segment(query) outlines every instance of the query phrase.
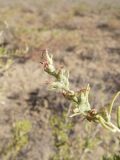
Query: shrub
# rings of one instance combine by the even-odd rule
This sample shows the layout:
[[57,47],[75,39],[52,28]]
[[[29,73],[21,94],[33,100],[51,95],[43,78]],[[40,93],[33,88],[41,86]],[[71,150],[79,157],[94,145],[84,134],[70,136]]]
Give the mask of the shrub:
[[29,133],[31,129],[31,125],[30,121],[26,120],[21,120],[23,121],[18,121],[14,124],[13,125],[12,132],[12,136],[13,136],[11,141],[2,152],[2,159],[5,160],[9,160],[11,158],[13,160],[15,160],[20,151],[21,151],[26,144],[28,144],[28,133]]

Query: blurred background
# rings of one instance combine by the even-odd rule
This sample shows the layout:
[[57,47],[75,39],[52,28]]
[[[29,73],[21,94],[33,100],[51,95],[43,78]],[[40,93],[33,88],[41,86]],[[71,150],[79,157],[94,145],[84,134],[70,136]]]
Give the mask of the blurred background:
[[[11,129],[13,123],[19,120],[28,119],[32,124],[32,129],[29,136],[29,143],[20,152],[17,157],[17,160],[113,160],[109,159],[115,154],[120,155],[120,135],[116,133],[111,133],[102,128],[79,117],[71,119],[67,117],[67,112],[70,105],[69,101],[65,100],[63,96],[59,93],[47,90],[49,85],[44,82],[53,80],[44,72],[42,66],[40,65],[42,49],[43,50],[47,48],[49,53],[53,54],[55,63],[58,67],[62,65],[68,70],[70,71],[70,77],[71,87],[75,90],[83,88],[89,83],[91,87],[90,102],[92,107],[98,109],[108,105],[111,101],[114,94],[120,91],[120,0],[33,0],[19,0],[0,0],[0,90],[0,149],[4,148],[9,142],[12,136]],[[119,97],[114,106],[113,113],[113,120],[116,124],[116,109],[120,101]]]

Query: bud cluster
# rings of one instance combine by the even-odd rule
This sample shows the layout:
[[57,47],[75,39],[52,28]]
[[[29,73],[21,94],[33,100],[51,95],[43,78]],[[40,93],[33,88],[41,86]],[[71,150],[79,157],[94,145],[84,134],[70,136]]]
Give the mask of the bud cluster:
[[74,91],[70,89],[69,78],[69,72],[67,71],[63,68],[57,70],[54,65],[53,60],[53,56],[48,54],[48,51],[46,51],[46,61],[42,63],[44,67],[44,71],[55,78],[55,80],[51,85],[51,89],[53,89],[62,93],[65,98],[71,101],[73,107],[72,108],[73,113],[69,116],[71,117],[78,116],[76,115],[81,115],[85,117],[88,121],[91,121],[99,123],[105,128],[113,132],[120,132],[120,107],[118,107],[117,116],[117,120],[118,124],[116,127],[111,121],[111,113],[114,102],[120,93],[120,92],[117,93],[113,99],[110,105],[107,109],[105,108],[104,107],[103,112],[98,112],[94,109],[92,109],[89,102],[89,98],[90,88],[89,83],[86,88],[87,89],[82,89],[78,92]]

